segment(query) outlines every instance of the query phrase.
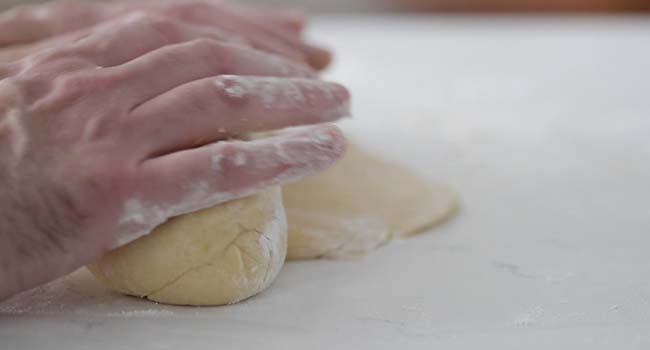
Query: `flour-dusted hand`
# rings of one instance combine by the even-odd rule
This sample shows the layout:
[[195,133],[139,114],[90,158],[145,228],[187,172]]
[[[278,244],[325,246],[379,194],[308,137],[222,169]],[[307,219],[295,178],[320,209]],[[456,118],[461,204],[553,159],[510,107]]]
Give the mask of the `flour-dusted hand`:
[[271,54],[206,38],[202,30],[184,23],[140,13],[117,19],[99,26],[69,43],[46,49],[0,68],[0,299],[68,272],[88,262],[107,250],[143,235],[170,217],[250,194],[264,187],[281,184],[324,169],[340,157],[345,146],[344,138],[336,127],[326,125],[298,128],[269,138],[250,141],[229,141],[232,137],[251,132],[333,121],[348,113],[349,94],[341,85],[318,80],[308,66]]
[[67,34],[87,30],[98,23],[138,11],[153,14],[162,15],[200,27],[223,40],[253,47],[260,50],[281,55],[291,60],[307,63],[317,69],[323,69],[330,61],[330,55],[327,50],[307,43],[302,36],[302,29],[305,23],[303,16],[291,10],[275,10],[250,8],[217,0],[153,0],[149,1],[132,1],[105,3],[87,3],[72,1],[59,1],[36,5],[21,6],[0,14],[0,47],[19,46],[10,48],[10,52],[0,53],[0,61],[6,61],[33,51],[35,46],[49,45]]

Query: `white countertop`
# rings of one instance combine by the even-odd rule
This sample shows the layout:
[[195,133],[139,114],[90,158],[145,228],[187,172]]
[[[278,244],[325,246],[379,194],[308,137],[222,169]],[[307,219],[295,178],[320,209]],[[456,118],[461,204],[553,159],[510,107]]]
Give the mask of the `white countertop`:
[[566,18],[523,20],[462,18],[345,18],[317,20],[313,33],[335,47],[340,57],[330,76],[349,84],[355,96],[355,118],[343,125],[362,142],[418,170],[425,177],[454,186],[462,195],[463,211],[452,222],[430,233],[390,245],[358,261],[318,261],[287,264],[272,289],[239,305],[217,308],[170,307],[108,293],[81,275],[59,281],[0,305],[0,350],[66,349],[392,349],[546,349],[550,348],[647,349],[650,342],[650,18]]

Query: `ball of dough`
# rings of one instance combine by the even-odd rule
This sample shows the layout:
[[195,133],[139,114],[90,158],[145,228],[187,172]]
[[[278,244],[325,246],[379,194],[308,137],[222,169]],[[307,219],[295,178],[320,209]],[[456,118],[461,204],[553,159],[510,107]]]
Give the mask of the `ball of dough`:
[[349,143],[347,151],[341,161],[322,173],[287,186],[283,189],[285,206],[289,224],[289,236],[288,259],[337,258],[348,258],[364,254],[395,237],[420,232],[442,221],[454,212],[457,202],[455,194],[446,187],[432,185],[400,166],[386,162],[363,150],[353,143]]
[[287,224],[280,189],[274,188],[249,197],[233,201],[200,211],[173,218],[157,228],[151,233],[107,254],[97,262],[89,266],[89,270],[108,287],[119,292],[144,298],[163,303],[183,305],[221,305],[235,303],[252,296],[267,288],[276,277],[284,262],[287,248]]

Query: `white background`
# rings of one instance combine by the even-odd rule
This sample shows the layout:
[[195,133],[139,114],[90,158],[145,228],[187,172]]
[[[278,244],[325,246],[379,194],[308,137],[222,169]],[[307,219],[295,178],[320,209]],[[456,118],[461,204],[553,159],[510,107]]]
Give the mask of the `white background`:
[[256,349],[546,349],[550,348],[643,349],[650,347],[650,205],[650,69],[650,22],[648,18],[543,18],[528,20],[501,18],[328,17],[317,20],[312,34],[335,48],[339,59],[329,76],[348,84],[354,93],[355,117],[343,126],[366,145],[414,169],[432,181],[450,184],[462,195],[463,212],[442,228],[383,248],[359,261],[318,261],[287,264],[272,289],[244,303],[222,308],[188,308],[164,306],[108,293],[81,275],[40,288],[0,305],[0,349]]

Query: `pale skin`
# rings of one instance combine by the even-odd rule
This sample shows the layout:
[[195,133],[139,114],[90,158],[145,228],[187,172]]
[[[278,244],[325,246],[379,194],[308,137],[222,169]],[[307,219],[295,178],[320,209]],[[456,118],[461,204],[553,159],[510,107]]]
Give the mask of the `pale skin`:
[[[159,2],[110,5],[77,5],[67,3],[26,8],[0,15],[0,28],[31,28],[24,23],[38,23],[36,31],[0,30],[0,98],[0,300],[75,270],[109,250],[135,239],[171,217],[251,194],[265,187],[279,185],[324,170],[339,158],[345,149],[345,139],[337,128],[327,124],[348,114],[349,94],[343,86],[318,79],[315,70],[326,65],[330,57],[325,51],[305,43],[301,37],[302,18],[294,13],[266,13],[213,1],[191,1],[171,5]],[[281,129],[301,125],[313,125],[250,141],[232,141],[243,134]],[[211,11],[215,18],[227,18],[227,26],[196,14]],[[83,20],[74,21],[80,13],[94,14]]]

